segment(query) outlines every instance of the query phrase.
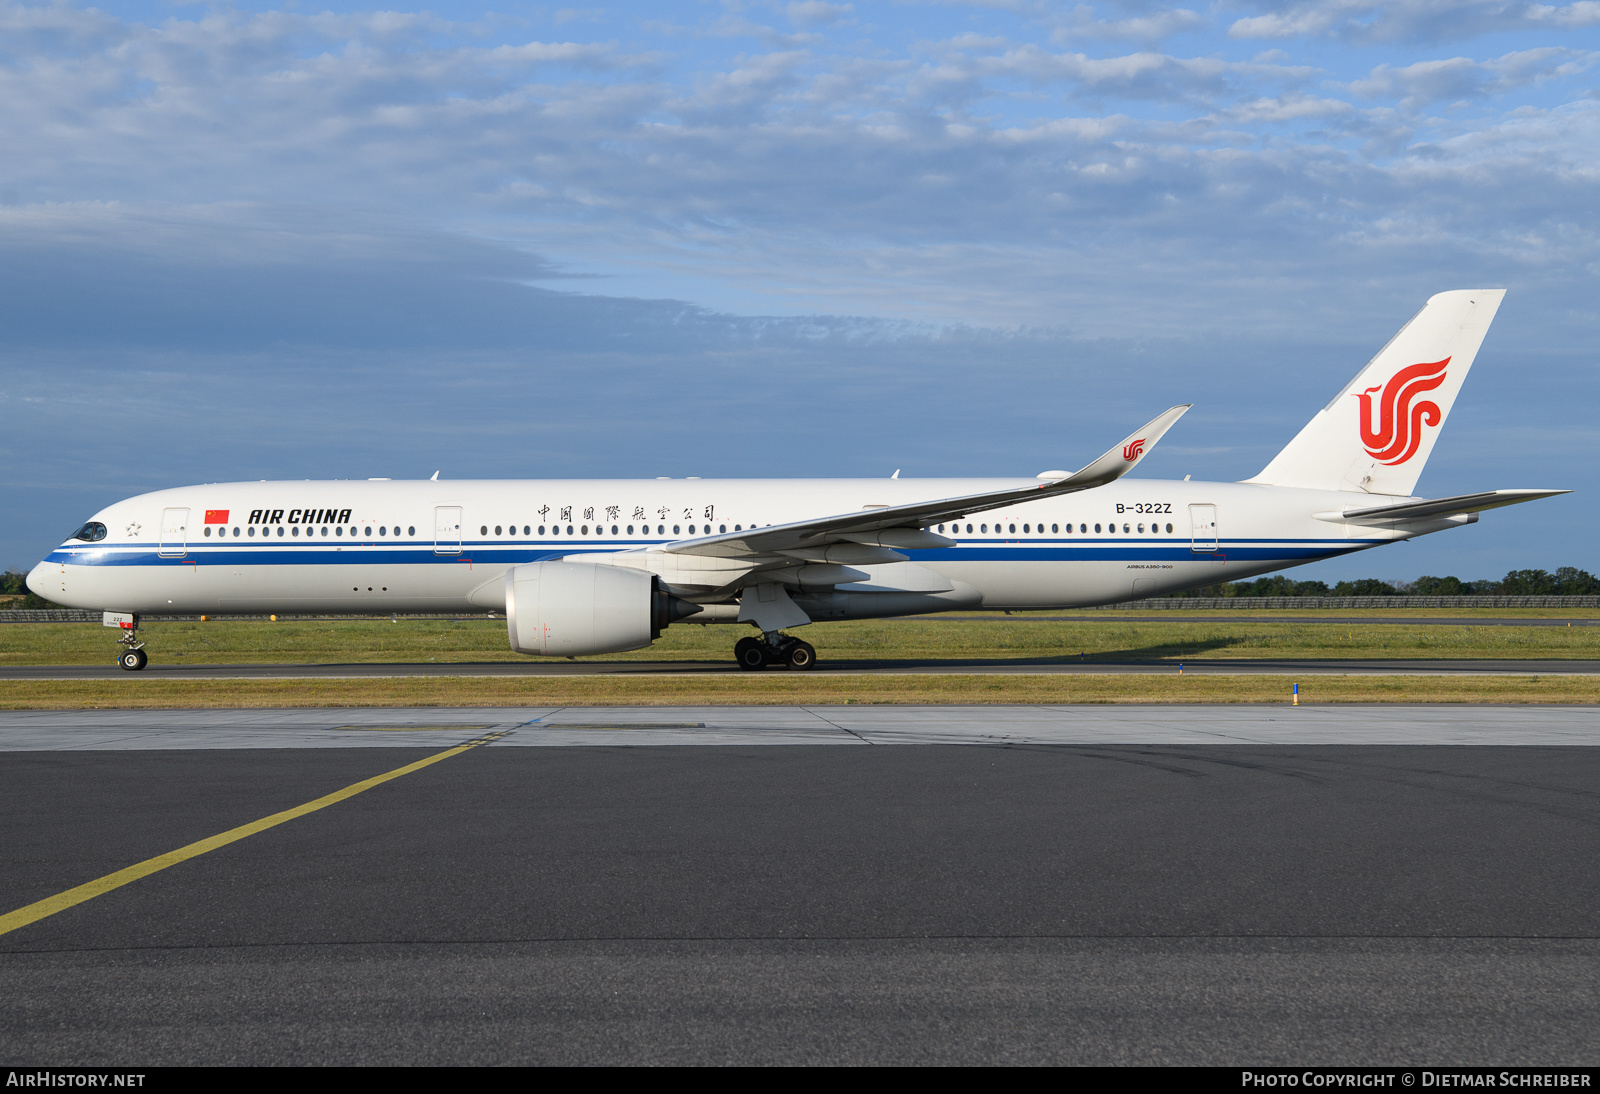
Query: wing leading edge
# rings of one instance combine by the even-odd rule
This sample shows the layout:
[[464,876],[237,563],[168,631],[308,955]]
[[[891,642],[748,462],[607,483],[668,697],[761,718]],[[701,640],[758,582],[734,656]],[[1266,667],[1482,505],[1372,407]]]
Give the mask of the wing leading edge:
[[859,511],[671,543],[660,549],[669,553],[734,558],[776,555],[782,552],[816,548],[834,543],[856,543],[909,548],[951,546],[955,542],[925,531],[925,526],[1023,502],[1087,490],[1113,482],[1134,469],[1192,404],[1171,407],[1075,473],[1031,486]]

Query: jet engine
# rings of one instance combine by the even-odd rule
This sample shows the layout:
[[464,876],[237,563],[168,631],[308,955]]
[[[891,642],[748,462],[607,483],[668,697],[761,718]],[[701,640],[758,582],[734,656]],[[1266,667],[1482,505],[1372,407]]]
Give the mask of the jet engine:
[[511,649],[519,653],[561,656],[576,656],[625,651],[648,646],[670,623],[701,611],[700,606],[666,593],[656,575],[626,568],[556,561],[516,565],[505,574],[505,609]]

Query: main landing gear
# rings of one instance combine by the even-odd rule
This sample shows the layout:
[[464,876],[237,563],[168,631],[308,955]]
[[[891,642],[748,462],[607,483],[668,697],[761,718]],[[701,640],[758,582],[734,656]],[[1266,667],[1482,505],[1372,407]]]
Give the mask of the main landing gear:
[[778,632],[771,632],[759,638],[747,637],[738,641],[734,651],[736,660],[741,668],[747,670],[760,670],[772,664],[786,663],[790,669],[807,670],[814,668],[816,663],[816,651],[809,643]]

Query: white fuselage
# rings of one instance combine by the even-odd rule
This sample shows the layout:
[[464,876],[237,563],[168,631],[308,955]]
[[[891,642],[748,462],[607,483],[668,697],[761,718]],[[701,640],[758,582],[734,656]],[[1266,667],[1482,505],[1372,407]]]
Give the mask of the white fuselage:
[[[1025,485],[1027,480],[946,479],[794,480],[688,480],[305,481],[215,484],[158,491],[116,503],[93,516],[107,531],[97,543],[69,539],[32,571],[28,586],[52,601],[73,607],[135,613],[354,613],[491,611],[504,608],[504,573],[515,565],[581,554],[651,551],[677,540],[931,499],[955,497]],[[1028,502],[929,527],[957,542],[953,547],[909,551],[910,569],[873,571],[875,580],[837,586],[836,594],[852,593],[850,616],[895,615],[941,606],[888,594],[930,571],[947,581],[946,608],[1031,609],[1089,606],[1232,580],[1391,542],[1434,528],[1380,529],[1317,518],[1349,507],[1351,493],[1247,484],[1123,479],[1100,488]],[[707,611],[702,623],[732,618]]]

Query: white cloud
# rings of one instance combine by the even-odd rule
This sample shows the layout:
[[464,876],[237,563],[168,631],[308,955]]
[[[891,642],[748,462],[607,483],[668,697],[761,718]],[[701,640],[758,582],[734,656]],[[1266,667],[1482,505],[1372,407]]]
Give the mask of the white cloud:
[[1557,47],[1547,47],[1508,54],[1482,63],[1463,57],[1425,61],[1398,68],[1380,64],[1367,78],[1350,83],[1349,90],[1359,98],[1397,100],[1402,108],[1415,111],[1435,102],[1470,99],[1502,94],[1527,85],[1581,74],[1600,62],[1600,53]]
[[1101,18],[1097,10],[1088,4],[1079,4],[1074,10],[1059,17],[1051,39],[1059,45],[1078,39],[1101,39],[1134,41],[1154,46],[1176,35],[1196,31],[1211,26],[1211,20],[1191,10],[1183,8],[1166,8],[1153,12],[1141,12],[1121,18]]
[[[575,275],[604,274],[611,291],[695,299],[744,311],[845,310],[926,320],[1028,325],[1055,321],[1066,300],[1097,301],[1080,322],[1109,330],[1131,320],[1106,298],[1153,291],[1174,300],[1161,322],[1190,323],[1246,269],[1279,285],[1320,276],[1421,229],[1436,255],[1440,238],[1521,263],[1529,240],[1564,233],[1586,255],[1597,202],[1578,200],[1557,229],[1542,187],[1566,194],[1600,159],[1586,123],[1591,52],[1550,45],[1489,58],[1451,57],[1374,67],[1343,83],[1279,50],[1247,60],[1121,48],[1061,50],[988,27],[896,47],[725,52],[720,40],[696,37],[688,60],[601,24],[595,41],[504,41],[428,17],[216,13],[149,27],[59,5],[0,8],[18,46],[0,63],[1,196],[32,209],[76,210],[53,222],[64,239],[90,202],[208,211],[225,222],[241,207],[356,212],[436,231],[462,231],[552,256]],[[1539,108],[1547,146],[1534,156],[1518,90],[1536,85],[1573,100],[1570,109]],[[1477,107],[1424,118],[1424,107],[1464,99]]]
[[1328,36],[1359,42],[1420,41],[1458,40],[1476,35],[1545,26],[1583,27],[1600,25],[1600,1],[1582,0],[1569,5],[1551,6],[1501,0],[1309,0],[1263,14],[1238,19],[1229,27],[1229,37],[1279,39]]
[[848,3],[840,4],[830,3],[825,0],[796,0],[785,5],[784,10],[789,20],[797,26],[808,28],[833,25],[853,13],[853,5]]

